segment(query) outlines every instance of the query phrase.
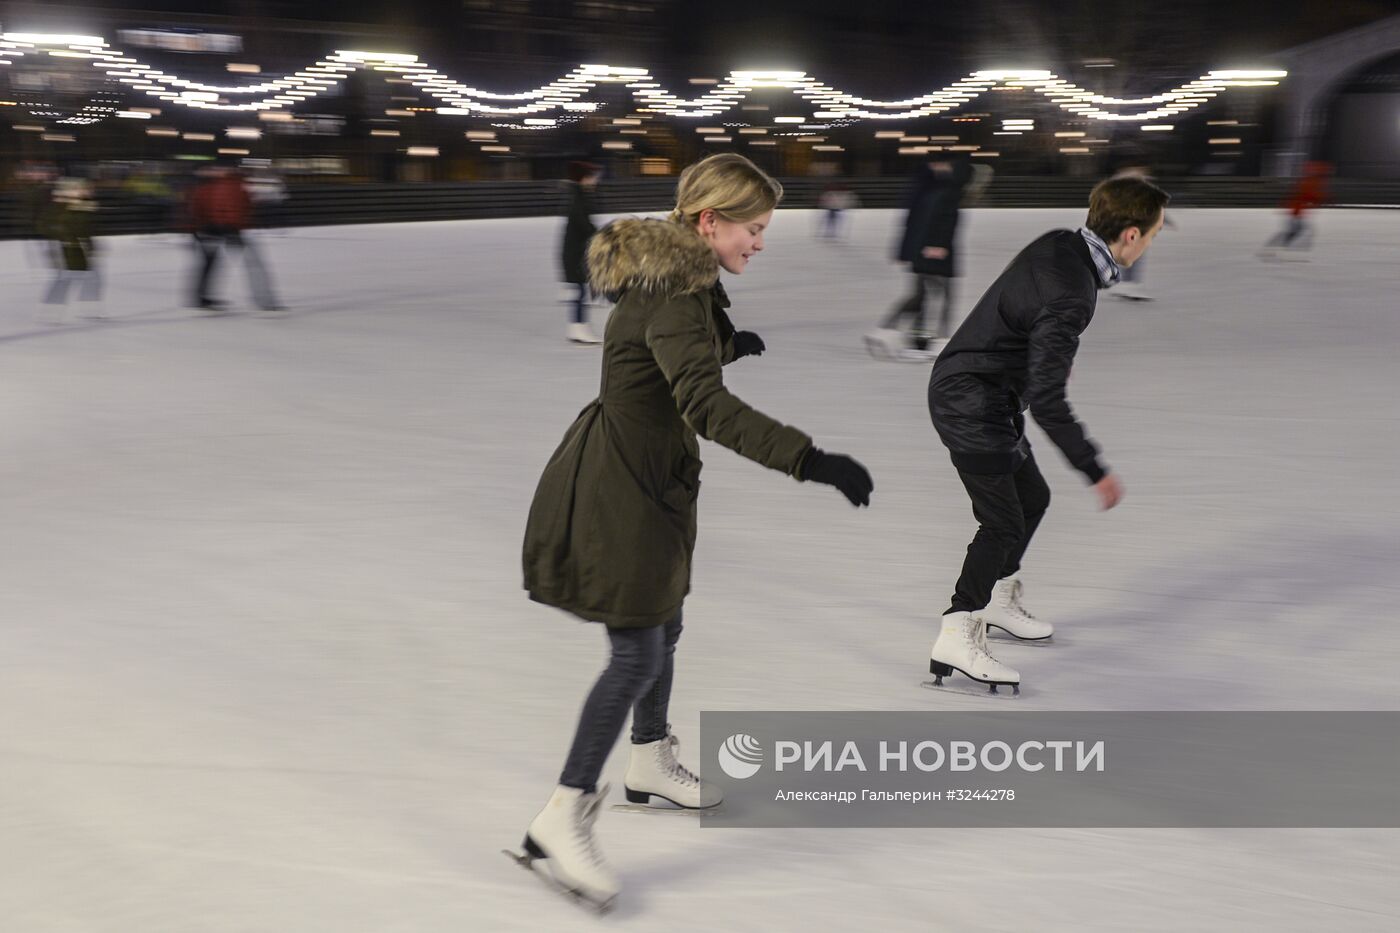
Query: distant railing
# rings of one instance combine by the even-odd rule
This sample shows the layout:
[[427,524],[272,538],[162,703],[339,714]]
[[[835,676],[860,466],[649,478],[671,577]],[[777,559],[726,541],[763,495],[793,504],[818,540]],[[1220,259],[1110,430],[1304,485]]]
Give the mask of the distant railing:
[[[264,213],[264,223],[275,227],[545,216],[561,214],[565,203],[565,188],[556,181],[485,182],[428,184],[293,184],[288,200]],[[1158,180],[1179,207],[1276,207],[1286,198],[1292,181],[1278,178],[1186,177]],[[976,204],[982,207],[1083,207],[1095,178],[997,176]],[[663,211],[671,207],[675,178],[610,179],[599,184],[595,206],[599,213]],[[98,231],[104,234],[151,232],[168,228],[178,214],[116,192],[101,192]],[[1400,182],[1337,179],[1332,186],[1332,202],[1343,206],[1400,206]],[[899,177],[843,178],[864,208],[898,208],[904,205],[909,180]],[[10,190],[0,196],[0,239],[33,236],[22,195]],[[829,182],[821,178],[784,178],[786,208],[812,208]]]

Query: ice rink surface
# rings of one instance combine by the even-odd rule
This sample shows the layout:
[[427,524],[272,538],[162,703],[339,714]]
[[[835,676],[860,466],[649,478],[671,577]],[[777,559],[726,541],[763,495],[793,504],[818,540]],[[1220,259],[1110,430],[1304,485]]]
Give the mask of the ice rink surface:
[[[553,788],[584,695],[605,659],[603,632],[528,601],[520,588],[519,545],[533,484],[566,426],[597,391],[599,351],[567,345],[555,260],[561,220],[535,219],[308,229],[258,236],[288,312],[251,311],[242,270],[222,281],[234,312],[216,317],[181,308],[193,258],[183,239],[105,240],[108,320],[47,327],[39,301],[46,275],[23,243],[0,243],[7,294],[0,332],[0,925],[13,933],[452,933],[523,930],[1384,931],[1400,929],[1400,832],[1375,830],[715,830],[684,817],[604,813],[598,834],[627,888],[615,913],[599,921],[553,894],[502,858]],[[1026,604],[1058,626],[1053,647],[994,646],[1025,678],[1019,710],[1396,709],[1400,546],[1397,425],[1400,211],[1323,211],[1309,262],[1261,263],[1254,251],[1282,222],[1274,211],[1182,210],[1146,260],[1150,305],[1102,296],[1070,382],[1070,399],[1128,488],[1122,506],[1104,514],[1041,434],[1032,434],[1056,498],[1025,563]],[[685,762],[695,765],[700,709],[884,710],[984,709],[988,700],[922,690],[928,649],[974,525],[965,495],[927,420],[927,366],[873,362],[859,340],[906,287],[888,256],[898,218],[893,212],[858,212],[843,244],[813,238],[814,214],[782,211],[748,274],[727,278],[736,323],[765,337],[769,352],[726,369],[727,384],[752,405],[867,463],[877,483],[871,510],[854,510],[831,488],[796,483],[706,443],[700,538],[671,711]],[[1081,223],[1082,211],[967,211],[959,307],[965,312],[1014,252],[1044,229]],[[625,746],[606,769],[620,801]]]

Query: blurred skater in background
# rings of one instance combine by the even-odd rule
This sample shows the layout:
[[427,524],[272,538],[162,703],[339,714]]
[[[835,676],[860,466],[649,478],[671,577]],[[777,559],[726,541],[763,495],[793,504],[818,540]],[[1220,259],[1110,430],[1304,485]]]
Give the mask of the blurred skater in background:
[[819,234],[823,238],[840,239],[845,212],[858,206],[859,202],[857,195],[847,184],[839,180],[832,180],[825,186],[818,199],[818,206],[822,213]]
[[[1267,242],[1259,254],[1261,259],[1270,260],[1281,258],[1302,258],[1300,253],[1311,248],[1314,236],[1307,214],[1312,209],[1326,203],[1329,198],[1328,179],[1332,172],[1332,165],[1321,161],[1311,161],[1305,164],[1303,173],[1297,182],[1284,206],[1288,213],[1285,227]],[[1280,248],[1285,255],[1279,255]]]
[[[927,162],[917,175],[897,256],[898,261],[909,264],[912,292],[896,305],[876,329],[865,336],[866,349],[876,358],[916,362],[934,359],[952,334],[953,279],[957,274],[956,239],[962,196],[972,176],[968,161],[950,156]],[[925,304],[930,291],[939,303],[937,323],[931,332],[925,328]],[[907,318],[907,330],[899,329]]]
[[562,246],[562,263],[565,282],[575,290],[570,299],[572,314],[567,336],[571,342],[587,345],[601,345],[601,340],[591,328],[588,319],[588,307],[591,296],[588,283],[587,248],[596,230],[592,220],[594,191],[601,175],[601,167],[593,163],[580,161],[569,164],[568,195],[565,227]]
[[[1110,294],[1117,298],[1133,301],[1154,301],[1153,297],[1147,292],[1144,282],[1146,265],[1145,255],[1129,266],[1121,268],[1120,281]],[[1150,167],[1145,161],[1135,160],[1120,167],[1111,178],[1134,178],[1149,182],[1153,181]]]
[[[97,203],[92,183],[84,178],[64,177],[55,182],[51,201],[41,212],[40,228],[52,243],[54,276],[43,300],[51,309],[48,323],[61,324],[66,322],[66,307],[69,287],[79,285],[81,301],[98,302],[101,298],[101,280],[96,260],[96,246],[93,237]],[[84,316],[102,317],[99,308]]]
[[253,201],[243,175],[234,166],[224,165],[206,170],[189,194],[187,224],[194,237],[199,259],[195,272],[192,300],[195,306],[205,310],[219,310],[225,305],[211,296],[213,275],[220,255],[227,248],[237,248],[242,252],[254,302],[262,310],[281,310],[282,306],[275,296],[269,274],[255,243],[246,233],[252,222]]
[[61,174],[52,163],[27,160],[14,172],[13,180],[18,196],[19,213],[26,238],[26,257],[32,265],[50,267],[54,265],[50,239],[44,228],[44,222],[52,204],[54,187]]

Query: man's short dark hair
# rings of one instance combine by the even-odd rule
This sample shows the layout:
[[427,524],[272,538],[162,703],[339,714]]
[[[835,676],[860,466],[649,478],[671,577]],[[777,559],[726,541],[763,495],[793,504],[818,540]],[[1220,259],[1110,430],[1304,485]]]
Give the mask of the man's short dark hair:
[[1148,181],[1134,177],[1121,177],[1103,181],[1094,188],[1090,196],[1090,205],[1086,226],[1106,242],[1112,244],[1128,227],[1138,227],[1144,234],[1157,222],[1170,199],[1168,194]]

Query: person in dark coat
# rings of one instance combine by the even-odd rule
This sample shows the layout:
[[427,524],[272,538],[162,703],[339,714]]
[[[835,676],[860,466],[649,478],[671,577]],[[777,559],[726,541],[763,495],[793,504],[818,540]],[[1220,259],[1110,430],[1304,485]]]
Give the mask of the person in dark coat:
[[1023,610],[1017,574],[1021,559],[1048,506],[1050,493],[1031,452],[1023,412],[1027,410],[1072,466],[1090,482],[1103,510],[1115,507],[1124,492],[1120,481],[1100,460],[1098,450],[1066,400],[1066,385],[1081,335],[1093,318],[1098,290],[1115,285],[1122,271],[1142,257],[1163,225],[1168,195],[1142,178],[1125,177],[1106,180],[1092,191],[1087,223],[1077,231],[1057,230],[1042,235],[1021,251],[986,292],[942,352],[932,370],[927,396],[932,422],[969,496],[979,528],[967,552],[954,594],[931,653],[930,669],[939,679],[955,670],[983,683],[1019,685],[1020,673],[990,656],[985,634],[989,624],[1021,640],[1045,640],[1054,628]]
[[565,282],[577,289],[572,301],[573,314],[567,337],[570,341],[583,344],[600,344],[600,340],[589,326],[587,313],[589,293],[586,257],[588,245],[596,230],[591,215],[593,211],[592,195],[601,174],[601,166],[586,162],[574,162],[569,165],[568,196],[565,227],[562,248],[562,263]]
[[[971,178],[971,168],[966,160],[947,158],[929,162],[922,169],[916,181],[896,259],[908,265],[912,278],[912,293],[896,305],[876,330],[866,336],[867,349],[876,357],[925,360],[936,354],[928,353],[931,341],[945,341],[951,333],[953,296],[952,281],[957,274],[956,235],[963,192]],[[929,292],[937,294],[940,305],[938,323],[931,334],[925,327],[925,306]],[[908,331],[901,331],[899,327],[906,318],[909,322]]]
[[617,302],[606,329],[600,396],[583,409],[544,469],[531,505],[523,545],[524,585],[531,599],[605,625],[612,656],[585,703],[565,767],[550,801],[531,823],[525,843],[528,857],[549,859],[554,877],[596,903],[608,903],[620,888],[592,838],[592,824],[605,792],[596,786],[605,762],[632,710],[631,754],[625,782],[628,800],[642,805],[659,799],[686,808],[709,808],[721,802],[718,787],[700,780],[676,759],[667,713],[684,600],[690,589],[701,468],[699,436],[795,479],[833,485],[855,506],[868,505],[873,487],[868,471],[850,457],[821,451],[804,432],[765,416],[730,393],[724,385],[722,366],[766,350],[762,338],[731,323],[728,298],[717,280],[721,268],[737,276],[764,246],[763,236],[783,189],[744,157],[727,152],[704,160],[683,171],[670,219],[619,219],[596,234],[588,252],[592,286]]

